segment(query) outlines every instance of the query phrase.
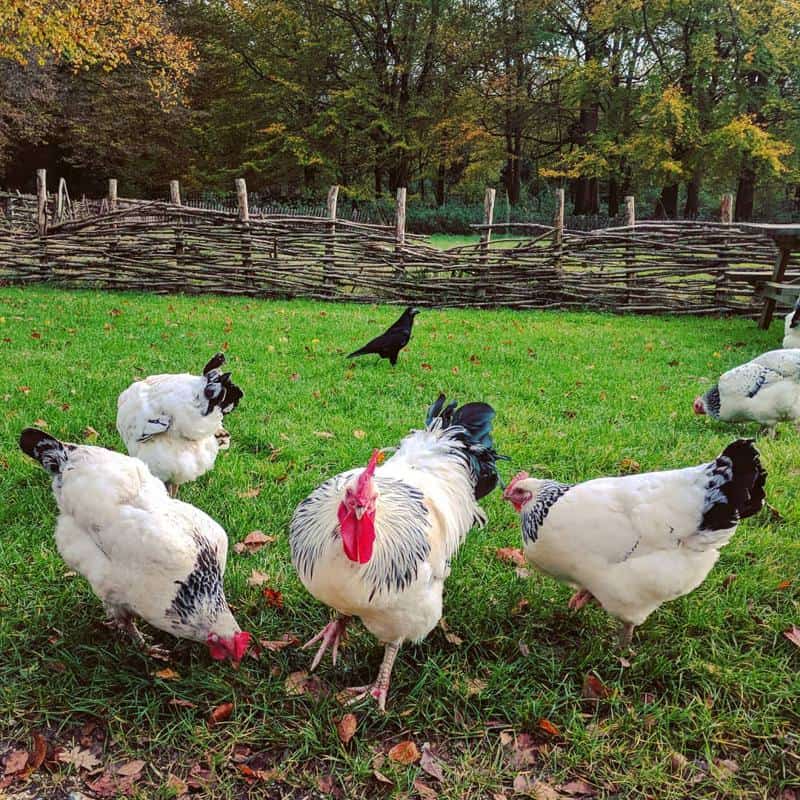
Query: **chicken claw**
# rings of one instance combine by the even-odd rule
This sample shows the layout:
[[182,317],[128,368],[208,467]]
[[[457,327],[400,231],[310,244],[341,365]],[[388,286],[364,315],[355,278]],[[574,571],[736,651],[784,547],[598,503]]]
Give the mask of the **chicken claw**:
[[587,604],[595,600],[594,596],[587,589],[581,589],[571,597],[568,603],[568,607],[573,610],[578,610]]
[[385,709],[393,664],[399,651],[402,640],[386,643],[383,659],[375,682],[366,686],[350,687],[344,690],[346,693],[356,695],[349,700],[348,704],[355,703],[368,695],[374,698],[377,702],[379,710],[383,713]]
[[318,641],[322,642],[310,666],[310,671],[313,671],[320,663],[324,654],[329,647],[332,647],[332,663],[334,667],[337,662],[338,650],[341,639],[351,618],[348,616],[340,616],[330,622],[316,635],[303,645],[302,649],[307,649]]

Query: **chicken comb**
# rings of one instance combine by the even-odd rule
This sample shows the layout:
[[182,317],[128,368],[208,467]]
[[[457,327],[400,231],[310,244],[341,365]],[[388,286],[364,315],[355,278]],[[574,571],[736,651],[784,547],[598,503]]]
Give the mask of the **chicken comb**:
[[365,489],[368,481],[373,477],[375,469],[383,455],[379,449],[375,449],[373,452],[368,464],[364,471],[362,472],[357,481],[356,492],[359,493]]
[[513,489],[516,483],[522,480],[526,480],[530,477],[529,473],[524,471],[520,471],[510,480],[504,492],[504,496],[508,495]]

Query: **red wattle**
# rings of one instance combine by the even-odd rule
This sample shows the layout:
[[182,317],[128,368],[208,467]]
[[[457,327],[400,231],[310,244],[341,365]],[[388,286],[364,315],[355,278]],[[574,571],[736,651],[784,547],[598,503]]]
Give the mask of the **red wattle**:
[[366,563],[371,559],[375,537],[374,520],[372,516],[366,514],[359,520],[341,504],[338,510],[338,515],[343,546],[345,554],[350,560],[362,564]]

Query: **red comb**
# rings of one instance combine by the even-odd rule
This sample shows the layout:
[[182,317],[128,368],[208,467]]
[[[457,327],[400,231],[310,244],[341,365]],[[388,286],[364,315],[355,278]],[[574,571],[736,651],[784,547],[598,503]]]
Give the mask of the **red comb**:
[[530,477],[528,473],[524,471],[520,471],[510,480],[504,492],[504,496],[507,496],[512,490],[515,484],[520,481],[528,479]]
[[382,454],[379,449],[375,449],[366,468],[361,474],[358,479],[356,489],[356,494],[366,488],[367,482],[374,476],[375,469],[381,458]]

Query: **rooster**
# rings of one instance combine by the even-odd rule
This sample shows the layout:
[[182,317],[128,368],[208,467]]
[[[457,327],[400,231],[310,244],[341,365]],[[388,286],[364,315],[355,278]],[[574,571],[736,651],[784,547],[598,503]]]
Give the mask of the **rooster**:
[[223,417],[235,409],[243,395],[239,387],[231,382],[229,372],[221,373],[220,368],[225,362],[224,353],[218,353],[206,365],[201,376],[186,374],[165,374],[151,376],[132,384],[118,398],[117,428],[130,455],[139,458],[147,464],[153,474],[165,482],[171,496],[176,497],[181,484],[192,481],[213,468],[218,451],[229,446],[230,436],[222,426]]
[[[213,659],[239,662],[249,646],[250,634],[241,630],[229,608],[222,588],[228,545],[226,533],[214,520],[192,505],[168,497],[164,484],[153,476],[143,461],[99,447],[63,443],[38,429],[28,428],[21,433],[20,448],[53,476],[52,486],[59,512],[55,535],[58,551],[69,566],[84,576],[105,606],[112,624],[144,648],[146,641],[135,625],[134,616],[140,617],[154,627],[178,637],[206,643]],[[161,648],[151,648],[152,655],[159,655]]]
[[800,348],[800,297],[798,297],[793,310],[785,316],[783,346],[785,349]]
[[568,604],[576,610],[593,599],[623,623],[619,643],[628,646],[634,629],[663,603],[692,592],[705,578],[719,558],[719,549],[730,540],[740,520],[756,514],[764,504],[766,476],[752,440],[736,440],[710,463],[678,470],[597,479],[572,486],[549,480],[538,480],[521,471],[508,485],[503,496],[520,513],[525,557],[541,571],[578,588]]
[[385,644],[384,656],[376,680],[372,684],[347,690],[358,698],[370,694],[384,711],[393,663],[404,640],[421,641],[436,626],[442,614],[443,585],[450,572],[450,563],[473,524],[485,525],[486,517],[477,501],[492,491],[498,481],[491,432],[494,409],[485,403],[445,404],[444,394],[428,410],[425,429],[413,431],[402,440],[394,455],[378,466],[381,451],[375,450],[366,467],[346,471],[326,481],[297,506],[290,525],[290,545],[293,564],[308,592],[338,612],[338,616],[304,646],[322,641],[310,668],[315,669],[330,646],[335,666],[340,639],[351,617],[358,616],[368,630]]
[[369,354],[377,354],[382,358],[388,358],[392,366],[396,365],[399,353],[410,341],[415,316],[419,313],[417,308],[408,307],[396,322],[382,334],[375,338],[359,349],[349,354],[346,358],[353,358]]
[[723,374],[717,383],[701,396],[695,399],[693,407],[696,414],[707,414],[716,419],[728,422],[755,421],[765,427],[768,434],[774,438],[777,422],[800,419],[800,349],[781,349],[767,352]]

